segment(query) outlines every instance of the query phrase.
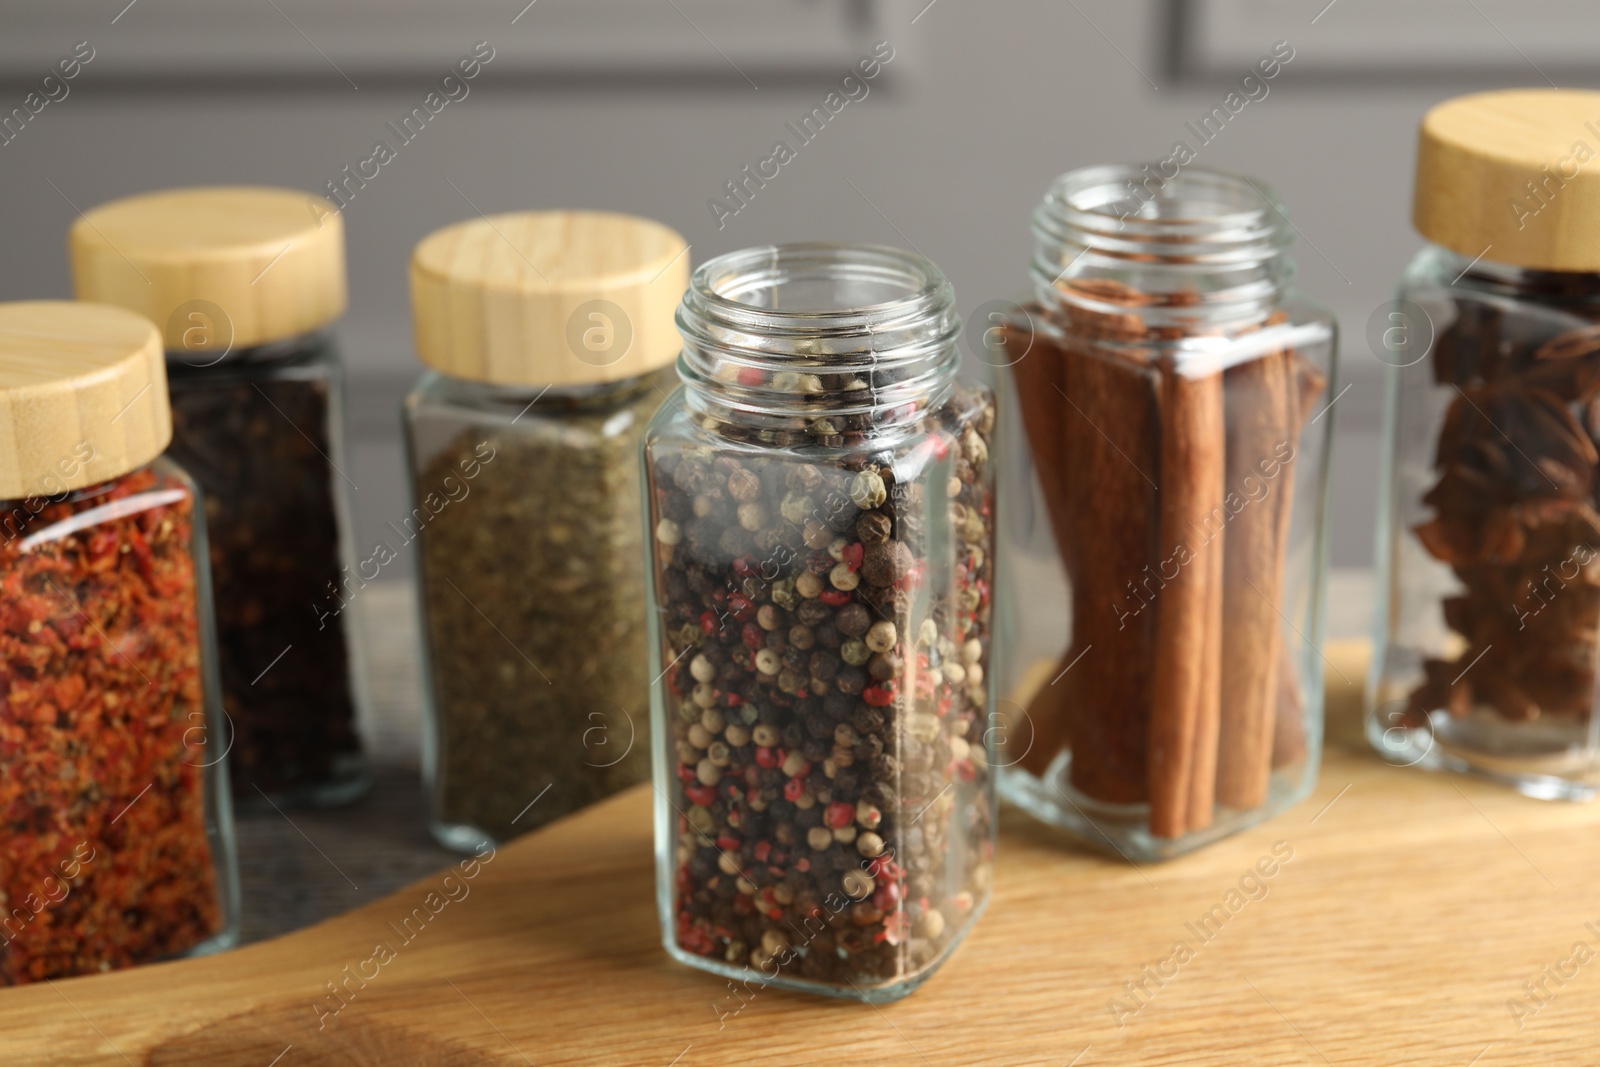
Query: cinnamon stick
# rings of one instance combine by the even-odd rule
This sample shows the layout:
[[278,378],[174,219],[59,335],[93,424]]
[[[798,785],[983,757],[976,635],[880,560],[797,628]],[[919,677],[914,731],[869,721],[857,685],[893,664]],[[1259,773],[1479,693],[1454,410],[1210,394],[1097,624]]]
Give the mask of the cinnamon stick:
[[1203,830],[1211,825],[1216,801],[1221,739],[1223,650],[1224,630],[1222,615],[1226,548],[1233,536],[1230,531],[1224,539],[1219,529],[1217,535],[1224,543],[1211,542],[1202,549],[1199,564],[1208,568],[1206,609],[1208,619],[1215,619],[1206,623],[1202,678],[1198,698],[1198,714],[1192,760],[1188,822],[1190,831]]
[[1162,577],[1174,569],[1157,602],[1148,757],[1150,831],[1155,837],[1176,837],[1209,824],[1216,724],[1220,645],[1211,632],[1221,627],[1222,591],[1217,575],[1223,551],[1221,503],[1225,476],[1225,425],[1223,375],[1218,371],[1187,375],[1169,363],[1162,368],[1161,491],[1159,509],[1159,541],[1164,557]]
[[[1063,417],[1072,413],[1065,400],[1067,385],[1067,355],[1058,343],[1038,329],[1009,323],[1002,326],[1002,344],[1009,357],[1018,405],[1058,552],[1069,574],[1078,569],[1075,560],[1078,547],[1072,535],[1064,457]],[[1072,662],[1073,649],[1069,646],[1060,663],[1052,669],[1044,685],[1031,697],[1025,713],[1031,729],[1017,735],[1028,740],[1021,767],[1041,777],[1067,741],[1068,688],[1049,684]],[[1043,321],[1043,310],[1034,305],[1023,309],[1036,323]]]
[[[1291,655],[1279,630],[1278,634],[1277,703],[1270,766],[1277,769],[1301,762],[1308,754],[1303,715],[1304,705]],[[1297,353],[1293,357],[1295,389],[1291,393],[1294,440],[1299,441],[1307,421],[1325,394],[1327,383],[1326,375],[1314,363]],[[1293,467],[1279,477],[1287,477],[1281,502],[1281,536],[1286,544],[1292,513]]]
[[1256,808],[1266,800],[1279,694],[1277,678],[1281,655],[1280,610],[1293,470],[1283,459],[1296,447],[1298,434],[1291,431],[1292,352],[1273,352],[1230,368],[1225,375],[1228,414],[1227,479],[1231,517],[1226,545],[1226,586],[1224,591],[1220,750],[1216,797],[1221,804],[1238,809]]
[[[1055,675],[1035,699],[1029,715],[1045,720],[1053,711],[1064,724],[1073,757],[1069,781],[1080,794],[1110,803],[1136,803],[1145,799],[1146,723],[1150,701],[1148,669],[1155,613],[1129,588],[1150,566],[1156,499],[1158,396],[1152,371],[1110,354],[1072,348],[1064,353],[1066,396],[1060,427],[1063,500],[1068,528],[1064,558],[1072,588],[1073,639]],[[1047,765],[1056,752],[1037,742],[1023,765]]]

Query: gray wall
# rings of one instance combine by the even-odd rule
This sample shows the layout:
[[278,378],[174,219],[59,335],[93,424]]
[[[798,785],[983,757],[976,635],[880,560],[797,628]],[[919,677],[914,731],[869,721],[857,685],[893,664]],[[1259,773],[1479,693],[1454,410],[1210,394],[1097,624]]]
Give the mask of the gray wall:
[[[865,100],[851,105],[736,217],[719,229],[705,202],[744,165],[766,157],[783,124],[818,104],[835,76],[785,77],[755,89],[739,77],[664,81],[501,77],[491,63],[463,102],[449,106],[346,210],[353,300],[341,334],[353,372],[353,469],[363,541],[405,510],[395,406],[416,368],[409,348],[405,264],[412,243],[434,228],[481,210],[584,207],[624,210],[662,219],[690,238],[695,262],[743,245],[799,239],[850,239],[915,245],[953,277],[964,308],[1026,291],[1027,212],[1053,175],[1082,164],[1165,156],[1190,121],[1220,102],[1227,85],[1176,77],[1167,58],[1172,5],[1144,0],[1014,0],[1004,3],[940,0],[917,19],[882,31],[897,51],[889,73]],[[62,237],[75,211],[123,194],[168,185],[219,182],[272,183],[313,190],[369,153],[384,124],[417,103],[437,77],[397,75],[354,91],[341,80],[190,85],[180,69],[156,84],[97,81],[91,64],[65,100],[47,110],[0,153],[0,299],[58,297],[69,290]],[[1381,388],[1363,326],[1419,243],[1407,223],[1414,129],[1427,105],[1462,91],[1533,80],[1532,72],[1345,78],[1290,64],[1200,155],[1200,164],[1247,172],[1276,184],[1304,236],[1298,251],[1303,288],[1338,310],[1346,331],[1345,378],[1354,385],[1339,403],[1334,563],[1369,561]],[[544,1],[514,28],[467,26],[437,45],[441,73],[475,41],[502,32],[536,32]],[[1316,55],[1319,26],[1302,21],[1290,36],[1298,57]],[[1265,26],[1247,52],[1265,52],[1284,32]],[[96,47],[116,47],[109,28]]]

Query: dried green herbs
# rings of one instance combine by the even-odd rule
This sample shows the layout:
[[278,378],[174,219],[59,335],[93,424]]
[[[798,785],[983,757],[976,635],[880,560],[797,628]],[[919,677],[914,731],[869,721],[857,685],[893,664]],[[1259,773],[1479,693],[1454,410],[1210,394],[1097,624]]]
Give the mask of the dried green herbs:
[[350,646],[343,620],[318,620],[318,608],[342,579],[337,484],[344,476],[333,468],[331,373],[310,350],[283,360],[204,368],[169,365],[173,431],[170,453],[198,480],[204,495],[215,598],[224,703],[236,735],[230,754],[234,791],[242,800],[259,802],[260,793],[319,802],[340,802],[360,793],[366,785],[356,721]]
[[547,396],[508,425],[504,419],[478,421],[458,409],[447,444],[422,460],[415,479],[432,702],[436,831],[453,845],[468,846],[473,835],[501,841],[646,779],[649,773],[647,652],[638,459],[640,433],[661,399],[658,374],[582,399]]

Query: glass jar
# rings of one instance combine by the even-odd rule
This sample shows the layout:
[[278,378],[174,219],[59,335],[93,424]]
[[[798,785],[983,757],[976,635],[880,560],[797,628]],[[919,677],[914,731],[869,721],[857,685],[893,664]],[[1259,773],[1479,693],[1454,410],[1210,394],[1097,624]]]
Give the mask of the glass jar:
[[361,795],[370,784],[359,727],[368,713],[360,655],[359,610],[347,610],[376,571],[353,551],[346,491],[354,489],[343,452],[343,362],[323,328],[344,311],[345,290],[342,224],[333,205],[288,190],[226,187],[161,191],[93,208],[72,227],[70,241],[78,297],[126,306],[165,326],[173,431],[170,454],[195,476],[205,494],[216,602],[223,703],[236,736],[230,753],[235,790],[241,805],[341,805]]
[[159,334],[150,323],[120,308],[63,302],[0,303],[0,418],[19,431],[0,465],[0,806],[0,986],[90,973],[227,947],[237,939],[238,893],[225,761],[229,735],[221,723],[202,515],[194,483],[161,453],[170,434]]
[[505,215],[449,226],[419,243],[411,265],[418,354],[430,368],[406,401],[404,412],[415,507],[393,530],[406,541],[417,538],[427,673],[424,764],[434,836],[448,847],[470,852],[485,842],[501,842],[649,778],[648,664],[638,452],[644,428],[670,388],[677,343],[671,312],[688,278],[687,245],[673,230],[643,219],[603,213],[549,212]]
[[652,653],[659,903],[666,949],[681,962],[743,981],[875,1001],[890,1001],[911,992],[948,957],[988,900],[994,851],[995,807],[986,741],[993,516],[991,441],[995,408],[986,388],[957,381],[959,324],[951,286],[931,262],[897,249],[850,245],[791,245],[746,250],[717,258],[696,271],[678,314],[683,387],[648,430],[644,453],[653,548]]
[[1322,732],[1321,634],[1330,420],[1322,417],[1334,378],[1335,321],[1290,289],[1292,228],[1273,194],[1250,179],[1192,168],[1163,179],[1151,167],[1093,166],[1058,178],[1034,213],[1033,303],[998,316],[985,338],[986,359],[1002,370],[1004,502],[1000,515],[1004,561],[995,730],[1003,796],[1086,845],[1142,862],[1176,856],[1269,817],[1304,798],[1314,785]]
[[1596,478],[1600,420],[1600,216],[1593,199],[1600,177],[1578,167],[1600,142],[1589,122],[1600,93],[1523,90],[1481,94],[1448,101],[1429,112],[1421,129],[1414,221],[1429,242],[1407,271],[1377,351],[1389,364],[1386,473],[1378,545],[1382,590],[1366,726],[1370,742],[1391,763],[1477,774],[1539,798],[1590,799],[1600,787],[1600,725],[1594,712],[1600,632],[1600,517]]

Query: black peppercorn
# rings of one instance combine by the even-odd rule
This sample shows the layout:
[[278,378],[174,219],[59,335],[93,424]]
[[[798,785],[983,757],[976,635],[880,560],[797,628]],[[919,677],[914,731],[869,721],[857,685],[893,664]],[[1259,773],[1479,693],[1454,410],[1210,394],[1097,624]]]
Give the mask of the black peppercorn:
[[853,637],[859,637],[865,634],[872,623],[872,616],[868,609],[859,603],[853,601],[839,609],[835,614],[834,624],[840,632]]
[[815,599],[803,600],[795,612],[801,624],[814,627],[831,618],[832,613],[828,606]]
[[865,734],[875,734],[882,730],[885,724],[885,718],[882,712],[878,709],[865,704],[861,704],[855,708],[853,722],[858,732]]

